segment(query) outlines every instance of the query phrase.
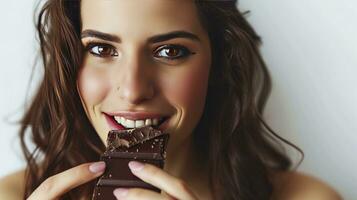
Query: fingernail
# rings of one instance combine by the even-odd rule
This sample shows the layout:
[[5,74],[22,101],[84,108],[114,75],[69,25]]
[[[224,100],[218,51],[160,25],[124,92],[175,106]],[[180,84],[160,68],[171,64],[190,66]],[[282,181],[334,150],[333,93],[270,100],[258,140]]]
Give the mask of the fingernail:
[[136,161],[130,161],[128,165],[129,165],[129,167],[131,170],[136,172],[142,170],[144,166],[144,164]]
[[101,161],[93,163],[89,166],[89,170],[93,173],[96,173],[103,172],[105,168],[105,163],[104,161]]
[[116,198],[120,199],[121,197],[125,197],[127,195],[128,191],[128,189],[122,188],[118,188],[114,190],[113,193]]

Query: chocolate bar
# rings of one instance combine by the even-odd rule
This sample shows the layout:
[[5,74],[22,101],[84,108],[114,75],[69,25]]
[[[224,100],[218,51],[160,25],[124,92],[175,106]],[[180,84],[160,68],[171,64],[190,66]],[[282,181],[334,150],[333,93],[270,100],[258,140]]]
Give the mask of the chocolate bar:
[[164,168],[164,162],[166,154],[165,150],[169,138],[169,134],[165,133],[150,126],[145,127],[126,130],[114,130],[109,132],[108,134],[106,151],[101,156],[101,160],[106,161],[106,169],[103,175],[98,180],[94,189],[92,200],[116,200],[113,194],[113,190],[119,187],[129,188],[132,187],[136,187],[148,189],[158,192],[161,190],[143,181],[134,175],[133,175],[128,166],[128,163],[133,160],[152,164],[160,168]]

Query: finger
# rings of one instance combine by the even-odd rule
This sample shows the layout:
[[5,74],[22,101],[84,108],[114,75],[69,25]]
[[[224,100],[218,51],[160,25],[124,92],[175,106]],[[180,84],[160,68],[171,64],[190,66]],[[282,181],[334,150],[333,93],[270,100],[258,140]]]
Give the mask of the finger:
[[105,162],[101,161],[99,162],[82,164],[50,177],[43,182],[31,195],[28,200],[47,199],[55,199],[59,197],[74,188],[100,176],[105,170]]
[[175,198],[170,197],[168,198],[156,192],[151,191],[146,189],[136,188],[129,189],[123,188],[118,188],[113,191],[114,196],[119,200],[175,200]]
[[195,199],[194,195],[188,187],[182,180],[175,177],[169,174],[163,170],[153,165],[145,163],[141,163],[136,161],[129,162],[129,167],[134,175],[135,175],[144,181],[153,185],[163,190],[170,195],[178,199],[183,199],[188,200]]

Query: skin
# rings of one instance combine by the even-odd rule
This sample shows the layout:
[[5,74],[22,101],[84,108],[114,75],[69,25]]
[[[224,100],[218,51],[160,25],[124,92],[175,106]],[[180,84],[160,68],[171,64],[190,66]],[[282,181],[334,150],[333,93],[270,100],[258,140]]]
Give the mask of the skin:
[[[198,185],[197,178],[205,177],[202,173],[194,172],[201,175],[189,179],[193,170],[198,169],[198,163],[192,164],[195,160],[187,155],[192,155],[190,143],[192,131],[202,115],[208,83],[208,79],[211,62],[211,52],[208,34],[200,24],[194,2],[190,0],[158,0],[144,1],[140,0],[122,1],[113,0],[107,1],[83,0],[81,6],[82,28],[82,40],[83,46],[88,47],[78,79],[78,89],[87,115],[102,141],[106,141],[107,134],[110,129],[103,113],[132,110],[155,112],[170,116],[167,131],[171,136],[167,151],[166,167],[164,171],[151,165],[145,165],[147,169],[157,171],[153,173],[140,173],[136,171],[136,175],[148,183],[155,184],[167,194],[158,194],[148,190],[134,189],[127,191],[126,199],[139,199],[139,194],[145,199],[175,198],[180,199],[196,199],[192,191],[193,186],[201,196],[208,196],[208,191],[202,191],[202,185],[208,183],[204,181]],[[154,43],[147,41],[150,37],[179,30],[194,34],[199,39],[177,38]],[[168,60],[167,58],[183,55],[184,51],[179,49],[171,54],[161,48],[170,44],[181,45],[187,49],[191,54],[175,60]],[[88,30],[98,31],[118,37],[121,41],[109,41],[92,34],[88,34]],[[93,47],[93,43],[100,43],[111,45],[101,54],[98,50],[99,45]],[[175,50],[175,48],[166,48],[166,50]],[[190,183],[191,187],[186,186],[186,182]],[[185,9],[185,16],[181,11]]]
[[[116,189],[113,194],[119,199],[147,200],[152,199],[204,199],[209,200],[212,196],[209,191],[206,168],[196,163],[192,153],[190,136],[202,113],[211,61],[210,48],[208,37],[198,20],[196,11],[192,0],[108,0],[104,1],[92,0],[82,0],[81,9],[81,15],[83,24],[82,31],[90,29],[112,34],[121,38],[121,43],[99,40],[113,46],[117,50],[118,56],[110,59],[105,59],[94,56],[88,52],[85,57],[83,65],[79,74],[77,87],[87,115],[101,139],[104,143],[109,128],[101,112],[133,109],[145,110],[170,115],[168,130],[171,135],[165,169],[162,170],[152,165],[135,162],[130,162],[128,166],[134,174],[143,180],[161,189],[164,193],[160,194],[150,191],[136,188],[130,189]],[[309,199],[314,200],[338,200],[342,199],[334,190],[319,180],[312,177],[294,172],[282,172],[271,177],[275,188],[274,196],[279,200]],[[31,195],[28,199],[57,199],[70,190],[77,187],[102,175],[105,169],[105,162],[83,164],[64,171],[45,180]],[[0,179],[0,199],[6,199],[10,200],[21,199],[24,190],[23,185],[17,183],[24,183],[24,170]],[[166,44],[181,44],[196,53],[182,60],[170,61],[155,56],[153,51]],[[174,39],[157,43],[149,43],[145,40],[151,36],[168,32],[174,30],[183,30],[193,33],[199,37],[199,42],[181,38]],[[98,38],[84,37],[82,41],[84,46],[93,41],[98,42]],[[169,56],[162,51],[161,56]]]
[[[106,121],[102,112],[112,112],[126,110],[135,110],[157,112],[170,116],[167,131],[171,134],[170,147],[176,148],[187,142],[202,113],[206,94],[208,77],[211,61],[209,38],[198,20],[198,18],[193,1],[189,0],[175,0],[171,1],[161,0],[144,1],[140,0],[128,1],[107,1],[83,0],[81,7],[83,27],[81,31],[96,30],[114,35],[121,38],[121,43],[110,42],[94,37],[82,37],[82,42],[85,47],[92,42],[104,42],[113,46],[119,55],[106,58],[101,58],[88,52],[85,57],[83,65],[78,77],[78,88],[86,111],[89,118],[101,139],[105,143],[108,131],[111,130]],[[157,43],[148,43],[147,39],[152,36],[178,30],[183,30],[197,35],[200,41],[184,38],[177,38]],[[182,45],[195,54],[171,61],[164,59],[170,57],[164,50],[160,50],[161,56],[156,55],[159,48],[169,44]],[[185,9],[185,15],[180,14]],[[135,8],[135,12],[131,11]]]

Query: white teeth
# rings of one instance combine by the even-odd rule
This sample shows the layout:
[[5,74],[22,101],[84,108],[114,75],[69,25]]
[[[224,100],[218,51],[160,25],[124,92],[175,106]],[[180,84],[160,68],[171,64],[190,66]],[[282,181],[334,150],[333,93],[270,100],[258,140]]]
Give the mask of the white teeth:
[[145,125],[152,125],[152,120],[150,119],[146,119],[145,121]]
[[155,126],[159,124],[160,119],[159,118],[149,119],[137,120],[133,120],[125,119],[124,117],[114,116],[115,121],[120,124],[126,128],[139,128],[145,126],[151,125],[155,125]]
[[145,125],[144,120],[136,120],[135,123],[135,128],[139,128]]
[[118,121],[116,122],[121,123],[120,118],[119,116],[114,116],[115,121]]
[[135,121],[127,119],[125,122],[125,127],[128,128],[135,128]]

